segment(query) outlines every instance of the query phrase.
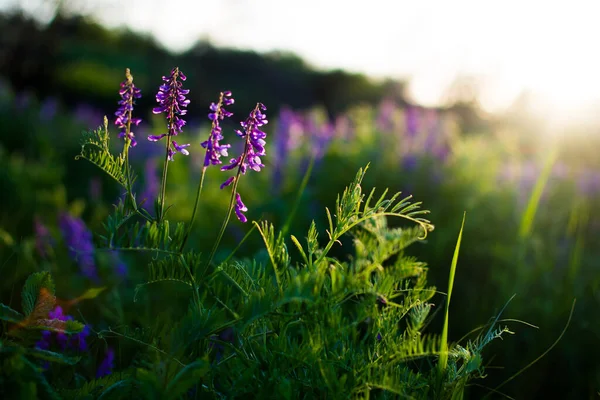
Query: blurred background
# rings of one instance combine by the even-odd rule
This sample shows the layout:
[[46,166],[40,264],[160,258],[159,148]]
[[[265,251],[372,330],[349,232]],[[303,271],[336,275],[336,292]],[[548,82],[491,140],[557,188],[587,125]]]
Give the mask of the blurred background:
[[[143,120],[135,132],[139,142],[130,155],[138,173],[137,196],[152,202],[157,192],[163,151],[144,137],[162,132],[165,123],[151,112],[161,78],[177,65],[187,76],[190,104],[184,134],[191,153],[188,160],[179,154],[169,170],[168,202],[176,205],[170,213],[172,220],[188,220],[204,155],[200,143],[209,135],[208,107],[223,90],[231,90],[236,101],[233,120],[224,129],[227,137],[258,100],[268,107],[266,168],[259,174],[251,174],[240,185],[251,220],[268,219],[281,227],[297,195],[297,190],[312,156],[316,162],[290,232],[303,237],[312,219],[324,227],[324,210],[353,178],[358,168],[371,163],[364,187],[401,191],[424,203],[437,230],[410,250],[429,265],[430,283],[445,292],[451,258],[464,210],[466,223],[450,311],[450,338],[456,341],[494,316],[515,293],[503,317],[532,323],[537,329],[515,322],[505,322],[516,334],[487,349],[488,377],[470,389],[471,398],[479,398],[537,358],[555,342],[566,323],[573,300],[578,299],[568,332],[551,352],[500,390],[513,398],[597,398],[600,394],[600,219],[600,54],[596,51],[599,29],[600,2],[507,1],[494,3],[477,1],[325,0],[284,1],[270,0],[159,1],[149,0],[0,0],[0,248],[1,302],[18,302],[18,287],[30,272],[47,268],[63,278],[56,287],[63,297],[75,297],[101,280],[105,286],[134,285],[145,272],[130,257],[99,254],[91,261],[100,278],[94,280],[81,273],[82,260],[72,256],[66,226],[76,220],[97,234],[120,194],[118,187],[87,162],[77,160],[81,131],[98,127],[106,114],[112,125],[125,69],[129,67],[142,94],[134,113]],[[218,170],[210,172],[191,244],[203,251],[209,250],[228,205],[217,185],[224,179]],[[234,221],[229,228],[221,251],[232,250],[250,227]],[[241,254],[251,256],[261,241],[253,236]],[[433,332],[441,322],[440,314],[432,324]]]

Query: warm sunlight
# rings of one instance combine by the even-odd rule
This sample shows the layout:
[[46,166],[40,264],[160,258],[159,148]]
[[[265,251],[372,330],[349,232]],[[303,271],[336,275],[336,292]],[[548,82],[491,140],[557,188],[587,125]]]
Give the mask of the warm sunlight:
[[[482,106],[489,111],[498,111],[507,107],[525,90],[531,91],[544,100],[549,113],[576,117],[578,111],[600,100],[600,55],[593,50],[595,38],[600,37],[600,26],[595,22],[600,10],[600,2],[579,0],[567,3],[560,2],[511,0],[495,4],[473,0],[443,1],[418,1],[372,0],[366,8],[364,1],[344,0],[305,0],[299,8],[296,3],[271,0],[226,0],[211,2],[211,12],[206,12],[205,3],[188,0],[161,1],[133,0],[124,3],[111,0],[98,0],[85,3],[104,24],[111,26],[127,25],[135,31],[150,32],[161,42],[175,50],[186,50],[199,38],[209,38],[214,44],[266,51],[280,49],[295,52],[316,66],[324,68],[344,68],[377,76],[410,77],[410,90],[415,100],[428,105],[440,104],[446,96],[448,88],[458,76],[474,76]],[[43,0],[26,0],[22,5],[32,12],[48,9],[41,6]],[[175,29],[162,21],[174,19],[180,22]],[[1,0],[0,4],[11,5],[10,0]]]

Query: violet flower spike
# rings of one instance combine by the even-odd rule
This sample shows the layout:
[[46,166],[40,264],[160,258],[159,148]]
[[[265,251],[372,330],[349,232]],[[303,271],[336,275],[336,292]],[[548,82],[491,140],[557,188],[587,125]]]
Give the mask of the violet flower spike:
[[132,118],[132,113],[135,100],[141,98],[141,90],[133,85],[133,77],[130,73],[130,71],[127,67],[125,74],[127,78],[120,85],[119,94],[121,98],[118,103],[119,107],[115,114],[116,117],[115,124],[120,129],[119,138],[127,137],[131,142],[131,146],[135,147],[137,143],[135,139],[133,131],[131,131],[131,125],[138,126],[141,121],[141,118]]
[[185,96],[189,93],[189,89],[182,89],[182,82],[187,79],[185,75],[176,66],[171,72],[169,76],[162,76],[163,83],[160,87],[155,99],[160,105],[152,110],[154,114],[166,113],[167,122],[167,132],[159,135],[149,135],[147,140],[154,141],[158,141],[164,137],[168,137],[168,159],[172,162],[174,155],[178,152],[188,156],[190,154],[185,148],[191,145],[189,144],[178,145],[175,141],[170,142],[170,138],[179,134],[186,123],[181,117],[187,114],[187,107],[190,102]]
[[[221,185],[221,189],[232,184],[241,174],[245,174],[249,168],[255,171],[259,172],[264,166],[260,157],[266,155],[265,144],[266,133],[258,128],[268,123],[266,116],[263,112],[267,109],[262,103],[258,103],[246,120],[240,123],[243,129],[236,131],[237,135],[245,140],[244,152],[238,157],[231,159],[229,164],[220,168],[223,171],[238,169],[237,175],[229,178]],[[239,193],[235,193],[235,213],[238,219],[243,223],[247,222],[247,218],[243,213],[248,210],[243,202]],[[235,192],[237,187],[237,182],[233,189]]]
[[209,108],[211,112],[207,116],[212,122],[211,132],[208,139],[200,144],[201,146],[206,149],[206,153],[204,163],[205,168],[211,165],[218,165],[223,163],[220,160],[221,156],[228,156],[228,150],[231,146],[227,144],[222,145],[218,142],[223,139],[221,126],[219,121],[223,121],[225,117],[230,117],[234,114],[225,109],[224,106],[228,106],[234,104],[231,91],[220,92],[220,97],[217,104],[211,103]]
[[237,135],[245,139],[246,145],[243,153],[240,157],[231,159],[229,165],[221,167],[221,171],[231,170],[239,165],[241,173],[245,174],[248,168],[252,169],[258,172],[265,166],[261,161],[260,157],[266,155],[265,148],[265,143],[266,133],[258,129],[262,126],[268,123],[266,116],[263,112],[267,109],[262,103],[259,102],[246,120],[240,123],[243,129],[236,131]]
[[92,232],[88,229],[84,221],[67,213],[61,213],[59,217],[59,227],[66,245],[69,251],[70,258],[77,262],[80,268],[82,274],[93,281],[98,281],[95,259],[94,258],[95,249]]

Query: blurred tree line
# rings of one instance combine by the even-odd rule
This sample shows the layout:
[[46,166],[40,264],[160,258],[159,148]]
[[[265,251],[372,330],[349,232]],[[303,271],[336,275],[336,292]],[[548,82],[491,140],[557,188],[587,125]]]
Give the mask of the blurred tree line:
[[222,90],[234,90],[240,109],[249,109],[258,101],[265,103],[271,112],[277,112],[280,106],[287,105],[296,109],[304,109],[317,105],[324,106],[331,117],[358,103],[377,104],[383,96],[393,96],[400,105],[406,105],[405,83],[391,80],[375,82],[363,75],[338,70],[322,71],[315,70],[296,55],[280,52],[261,54],[251,51],[216,48],[206,41],[199,41],[183,54],[174,54],[159,45],[152,37],[125,30],[108,30],[87,17],[59,12],[46,26],[19,12],[0,15],[0,76],[7,78],[17,91],[30,90],[40,97],[55,96],[67,105],[83,101],[103,109],[114,108],[118,83],[124,80],[124,68],[130,68],[137,84],[143,91],[142,106],[149,107],[154,104],[154,94],[161,82],[160,77],[168,73],[173,66],[179,66],[188,76],[187,88],[191,89],[189,98],[196,105],[190,113],[195,114],[198,107],[208,106]]

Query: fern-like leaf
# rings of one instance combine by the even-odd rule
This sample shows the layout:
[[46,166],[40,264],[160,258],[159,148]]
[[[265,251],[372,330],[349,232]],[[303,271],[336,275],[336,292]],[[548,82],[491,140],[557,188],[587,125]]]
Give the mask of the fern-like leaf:
[[[194,282],[190,275],[191,271],[186,263],[186,260],[178,256],[169,255],[169,256],[163,259],[151,262],[149,265],[149,273],[148,280],[144,283],[136,285],[134,296],[134,301],[137,301],[137,296],[139,291],[146,286],[161,282],[174,282],[182,284],[192,288],[194,287]],[[199,258],[191,255],[187,261],[193,262],[192,267],[195,264],[199,264]]]
[[[115,158],[110,151],[109,146],[109,141],[108,124],[105,117],[105,126],[92,131],[83,132],[83,136],[81,144],[81,152],[75,159],[85,159],[95,165],[107,174],[127,190],[127,178],[124,163],[125,160],[123,154]],[[133,182],[135,177],[131,175],[131,181]]]

